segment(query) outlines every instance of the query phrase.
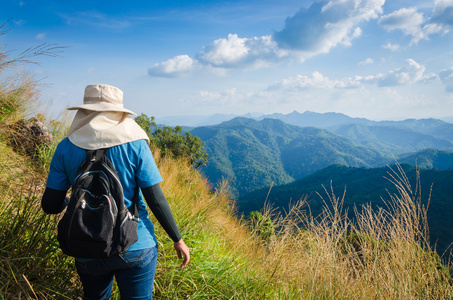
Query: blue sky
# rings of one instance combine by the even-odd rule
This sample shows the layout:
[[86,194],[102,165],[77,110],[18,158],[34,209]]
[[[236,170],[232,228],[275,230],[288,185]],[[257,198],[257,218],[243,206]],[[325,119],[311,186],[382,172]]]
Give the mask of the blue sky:
[[267,113],[289,113],[293,111],[338,112],[354,117],[363,117],[374,120],[436,117],[453,121],[453,0],[420,1],[416,0],[328,0],[316,1],[272,0],[128,1],[29,1],[3,0],[0,21],[8,21],[4,28],[10,31],[0,37],[0,44],[13,57],[22,50],[43,43],[67,46],[59,57],[40,57],[40,66],[28,65],[30,72],[44,84],[41,98],[56,115],[65,108],[82,102],[84,88],[87,84],[102,83],[114,85],[123,90],[125,106],[135,112],[157,117],[184,115]]

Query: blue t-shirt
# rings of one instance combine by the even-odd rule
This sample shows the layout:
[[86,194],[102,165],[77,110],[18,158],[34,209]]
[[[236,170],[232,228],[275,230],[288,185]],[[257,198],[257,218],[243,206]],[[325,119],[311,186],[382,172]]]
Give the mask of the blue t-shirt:
[[[109,148],[106,156],[111,160],[117,172],[123,188],[124,198],[125,203],[128,208],[132,206],[132,201],[137,185],[141,188],[145,188],[157,184],[163,180],[158,170],[148,145],[145,140],[138,140]],[[70,142],[68,138],[64,138],[58,145],[52,160],[46,186],[52,189],[66,191],[73,185],[78,168],[86,157],[86,151],[76,146]],[[157,243],[154,233],[154,226],[149,218],[146,204],[141,193],[139,194],[139,212],[138,241],[131,246],[127,251],[139,250],[154,247]]]

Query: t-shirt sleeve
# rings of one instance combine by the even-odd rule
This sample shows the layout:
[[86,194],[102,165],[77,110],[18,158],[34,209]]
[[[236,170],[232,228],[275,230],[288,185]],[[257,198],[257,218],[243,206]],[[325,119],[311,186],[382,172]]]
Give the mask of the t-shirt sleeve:
[[63,147],[61,142],[57,147],[55,153],[52,158],[50,166],[49,174],[47,180],[46,186],[52,189],[56,190],[67,191],[70,186],[70,182],[64,168],[63,153]]
[[155,185],[163,180],[153,157],[150,149],[148,145],[145,140],[141,140],[140,146],[138,154],[139,154],[138,160],[139,162],[137,167],[136,176],[136,180],[140,188],[143,188]]

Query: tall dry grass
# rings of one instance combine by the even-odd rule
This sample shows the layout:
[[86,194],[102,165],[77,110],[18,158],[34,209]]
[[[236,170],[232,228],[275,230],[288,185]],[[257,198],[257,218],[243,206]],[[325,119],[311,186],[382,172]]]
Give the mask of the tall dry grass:
[[[377,211],[368,206],[356,210],[356,220],[348,219],[342,205],[347,192],[337,196],[334,191],[326,189],[319,197],[325,200],[325,213],[315,217],[310,215],[306,200],[302,199],[291,207],[286,216],[272,215],[272,208],[268,207],[262,212],[273,217],[276,230],[275,238],[265,241],[251,234],[245,222],[236,216],[234,205],[228,197],[227,186],[223,183],[212,189],[204,178],[184,161],[160,157],[158,151],[153,152],[164,181],[161,185],[173,211],[185,241],[191,249],[192,259],[186,269],[181,269],[170,239],[155,221],[160,251],[155,284],[155,299],[450,299],[453,295],[448,265],[443,264],[427,242],[426,209],[422,204],[419,184],[412,188],[401,169],[389,170],[389,178],[398,188],[398,194],[385,195],[387,206]],[[20,297],[27,299],[75,299],[81,292],[71,259],[60,254],[55,236],[57,219],[42,215],[39,206],[39,191],[19,188],[25,181],[18,180],[13,189],[5,189],[9,177],[2,177],[2,187],[0,195],[0,266],[0,298],[13,299]],[[10,164],[8,170],[15,172],[21,165]],[[117,290],[112,299],[120,299]],[[0,160],[8,161],[9,154]],[[1,151],[9,152],[7,147]]]
[[426,207],[421,204],[422,197],[419,182],[413,187],[398,164],[395,170],[389,168],[389,179],[397,188],[398,194],[388,195],[387,207],[376,210],[369,205],[355,211],[355,220],[349,220],[342,206],[345,195],[337,197],[333,191],[328,191],[322,196],[327,197],[323,214],[316,218],[302,213],[301,209],[307,204],[302,201],[290,210],[288,216],[278,219],[276,226],[280,230],[273,244],[268,246],[268,254],[264,257],[252,258],[257,261],[263,261],[266,266],[271,269],[273,278],[285,284],[290,288],[298,287],[302,299],[450,299],[453,295],[453,289],[448,266],[442,264],[439,257],[429,245],[427,233]]
[[[439,257],[428,243],[426,215],[427,208],[422,205],[419,180],[413,188],[401,168],[389,169],[389,179],[397,186],[398,193],[385,195],[387,206],[377,210],[367,206],[355,210],[355,220],[348,219],[342,205],[347,192],[337,196],[333,190],[327,190],[318,196],[325,202],[324,212],[319,216],[310,215],[306,199],[302,199],[290,208],[286,216],[272,216],[272,209],[268,208],[262,213],[273,218],[277,234],[269,243],[252,236],[247,229],[245,223],[235,217],[234,207],[223,192],[211,193],[207,182],[198,174],[182,163],[176,163],[166,159],[158,159],[160,170],[164,178],[163,188],[179,221],[184,238],[192,250],[193,260],[186,270],[178,270],[172,252],[163,232],[158,232],[164,248],[163,261],[159,266],[157,278],[157,294],[163,299],[197,298],[214,299],[448,299],[453,297],[453,289],[448,262],[441,262]],[[161,273],[169,274],[171,280],[161,277]]]

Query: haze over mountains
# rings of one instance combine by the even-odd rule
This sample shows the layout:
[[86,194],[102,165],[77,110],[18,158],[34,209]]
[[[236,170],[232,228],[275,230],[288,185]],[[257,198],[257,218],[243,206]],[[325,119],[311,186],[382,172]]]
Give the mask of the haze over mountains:
[[[335,126],[349,124],[374,125],[378,124],[385,125],[389,125],[401,123],[410,126],[416,124],[421,120],[409,119],[402,121],[374,121],[363,118],[353,118],[341,113],[330,112],[326,113],[320,113],[308,111],[301,113],[294,111],[294,112],[287,114],[276,113],[270,114],[249,113],[244,115],[224,114],[217,114],[200,116],[196,115],[190,116],[169,116],[156,118],[156,122],[170,126],[181,126],[196,127],[210,125],[214,125],[239,117],[252,118],[257,120],[261,120],[266,118],[279,119],[289,124],[305,127],[309,126],[323,128],[327,128]],[[447,123],[441,120],[433,119],[423,119],[420,121],[427,120],[433,120],[434,122]]]

